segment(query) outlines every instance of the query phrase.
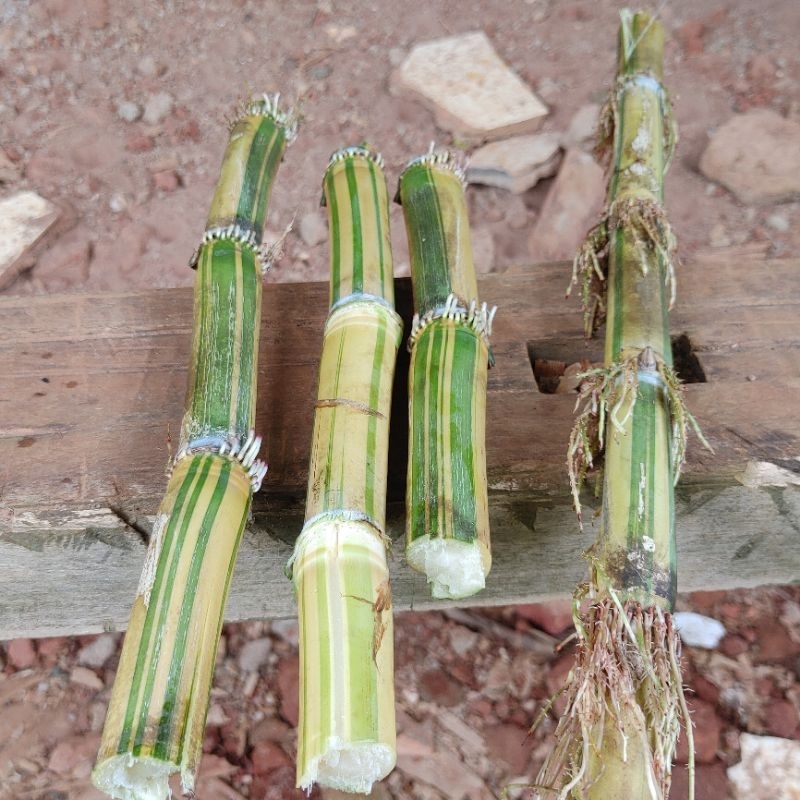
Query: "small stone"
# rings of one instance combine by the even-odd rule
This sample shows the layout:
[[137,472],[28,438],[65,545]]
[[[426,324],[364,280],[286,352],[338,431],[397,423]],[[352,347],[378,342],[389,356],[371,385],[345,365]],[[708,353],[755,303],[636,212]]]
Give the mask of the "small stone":
[[424,672],[418,676],[418,684],[420,695],[422,699],[440,706],[451,707],[457,705],[463,698],[462,687],[452,680],[440,669],[433,669]]
[[75,666],[70,673],[70,682],[84,687],[94,691],[99,691],[104,688],[104,683],[94,671],[84,666]]
[[595,103],[588,103],[581,106],[571,119],[567,130],[561,138],[561,143],[564,148],[577,147],[584,149],[593,147],[600,111],[600,105]]
[[217,703],[212,703],[209,708],[206,719],[206,726],[220,727],[228,723],[229,719],[221,705]]
[[240,669],[244,672],[256,672],[267,663],[268,657],[272,649],[272,641],[267,637],[263,637],[245,643],[240,652],[238,658],[238,662]]
[[563,374],[559,380],[555,390],[555,394],[567,394],[579,391],[580,386],[583,380],[580,376],[585,372],[585,368],[580,362],[576,362],[567,366]]
[[37,654],[32,640],[25,638],[11,640],[7,645],[6,654],[8,664],[18,670],[27,669],[36,666],[37,662]]
[[146,55],[139,60],[136,67],[137,71],[142,75],[148,77],[152,77],[156,75],[158,71],[158,68],[155,60],[152,56]]
[[19,176],[19,170],[16,164],[10,159],[5,151],[0,147],[0,184],[9,183],[15,181]]
[[437,125],[464,138],[493,139],[536,130],[548,113],[546,108],[530,89],[499,57],[485,33],[478,31],[422,43],[414,47],[396,73],[395,84],[399,89],[413,93],[435,113]]
[[[38,654],[46,666],[50,666],[54,664],[62,653],[66,653],[69,647],[69,638],[60,636],[58,637],[49,637],[38,640],[37,645]],[[41,261],[37,265],[37,276]]]
[[561,156],[559,137],[554,134],[541,134],[514,137],[489,143],[476,151],[471,155],[466,171],[467,182],[495,186],[519,194],[526,191],[543,178],[552,177],[557,171]]
[[572,601],[567,598],[543,603],[520,604],[515,608],[518,616],[531,622],[538,628],[554,636],[560,635],[573,625],[573,614]]
[[521,775],[526,771],[535,742],[534,738],[528,735],[528,731],[524,728],[513,724],[501,724],[485,728],[484,735],[489,752],[493,759],[499,759],[508,764],[516,775]]
[[56,206],[32,191],[22,191],[0,200],[0,290],[12,283],[19,273],[31,267],[34,263],[32,251],[54,225],[59,216],[59,212]]
[[168,93],[164,92],[160,92],[149,97],[145,106],[142,118],[145,123],[149,125],[156,125],[163,121],[172,111],[174,103],[173,97]]
[[259,775],[266,775],[278,768],[288,765],[292,762],[280,746],[273,742],[269,741],[261,741],[254,746],[250,756],[254,774]]
[[336,44],[340,44],[356,36],[358,32],[357,28],[350,25],[344,26],[331,23],[324,27],[324,29],[327,36]]
[[549,190],[528,242],[528,249],[533,259],[538,262],[572,260],[587,231],[596,221],[605,199],[605,180],[603,170],[590,155],[573,147],[567,151],[561,164],[558,174]]
[[728,777],[733,787],[736,800],[795,800],[800,794],[800,742],[769,736],[757,736],[746,733],[740,735],[741,761],[728,769]]
[[714,649],[725,635],[726,631],[722,623],[712,618],[693,612],[676,612],[673,616],[673,621],[683,643],[690,646],[706,649]]
[[315,246],[323,242],[327,239],[328,233],[327,225],[323,216],[320,212],[314,211],[302,216],[298,225],[298,233],[301,239],[306,246],[311,247]]
[[468,798],[472,800],[489,800],[492,796],[480,777],[455,754],[448,751],[428,752],[421,755],[414,755],[402,750],[398,740],[398,754],[397,765],[399,770],[407,776],[437,789],[449,798]]
[[788,219],[784,214],[774,213],[766,218],[766,223],[770,228],[783,233],[788,232],[790,228],[790,223]]
[[749,80],[756,84],[765,84],[774,81],[776,76],[776,65],[765,53],[756,53],[750,60],[747,65],[746,73]]
[[[88,231],[75,229],[56,239],[50,247],[41,254],[34,268],[34,275],[48,292],[57,292],[78,288],[88,280],[91,255],[91,243]],[[55,654],[64,648],[64,639],[59,638],[54,640],[47,639],[39,642],[40,654],[45,646],[53,648]]]
[[128,152],[135,153],[141,153],[150,151],[155,147],[155,142],[152,137],[142,133],[133,133],[125,139],[125,148]]
[[109,208],[114,214],[125,212],[129,206],[124,194],[116,192],[109,198]]
[[134,102],[128,101],[123,101],[117,105],[117,115],[124,121],[131,123],[139,120],[142,116],[143,111],[140,105]]
[[725,226],[722,222],[717,222],[712,228],[709,234],[709,244],[715,248],[722,248],[730,246],[732,242]]
[[466,627],[461,625],[455,625],[449,631],[450,646],[457,655],[463,656],[473,649],[478,639],[478,634]]
[[771,735],[788,739],[797,738],[800,721],[797,708],[792,702],[782,699],[776,699],[766,705],[763,714],[766,732]]
[[155,172],[152,177],[154,189],[165,192],[173,192],[181,186],[181,178],[177,171],[173,169],[166,169]]
[[282,640],[293,647],[297,647],[299,640],[299,631],[297,619],[275,619],[270,622],[270,631]]
[[718,129],[711,139],[700,159],[700,170],[708,178],[728,188],[741,202],[753,204],[783,202],[800,198],[800,123],[788,120],[773,111],[765,109],[754,109],[746,113],[735,115]]
[[81,648],[78,652],[77,657],[78,664],[97,669],[104,667],[107,661],[113,656],[116,651],[117,645],[117,635],[110,633],[105,633],[97,636],[95,640]]

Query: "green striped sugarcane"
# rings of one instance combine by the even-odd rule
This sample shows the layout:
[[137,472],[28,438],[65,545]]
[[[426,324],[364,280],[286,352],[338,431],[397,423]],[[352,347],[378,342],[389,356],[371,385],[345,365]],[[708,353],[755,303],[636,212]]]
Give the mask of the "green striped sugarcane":
[[487,371],[491,357],[489,339],[494,311],[478,303],[477,282],[473,265],[463,175],[450,153],[436,154],[432,152],[411,162],[400,176],[398,198],[403,207],[409,245],[415,313],[409,344],[411,359],[409,383],[409,453],[407,477],[407,563],[427,575],[434,597],[462,598],[483,590],[491,562],[485,448],[485,415]]
[[158,512],[123,647],[93,779],[98,787],[121,800],[160,800],[169,796],[168,775],[180,771],[183,790],[192,792],[202,747],[208,702],[225,602],[234,562],[252,499],[266,472],[266,466],[256,459],[261,441],[254,433],[263,256],[260,241],[270,192],[282,155],[295,130],[291,119],[278,110],[276,97],[247,102],[232,126],[203,241],[191,261],[197,271],[194,307],[194,329],[185,414],[164,500]]
[[578,491],[588,468],[604,453],[603,492],[599,537],[590,551],[591,578],[577,598],[584,603],[582,615],[575,611],[579,645],[577,662],[567,682],[567,707],[556,732],[557,745],[538,777],[539,796],[596,800],[621,797],[666,800],[669,793],[672,757],[682,722],[692,740],[679,669],[679,640],[671,619],[677,584],[675,537],[674,487],[683,461],[687,424],[695,424],[683,405],[680,385],[673,370],[667,311],[674,298],[675,242],[663,208],[663,180],[676,140],[669,102],[662,84],[663,28],[646,13],[621,12],[617,79],[600,123],[600,145],[611,157],[607,213],[577,254],[573,279],[583,277],[583,299],[587,336],[606,318],[605,366],[586,373],[577,406],[582,409],[571,436],[568,463],[576,507],[580,515]]
[[290,563],[299,609],[300,656],[300,705],[297,771],[297,785],[309,791],[314,783],[351,792],[369,793],[373,783],[388,774],[395,764],[395,735],[392,608],[386,555],[385,514],[390,404],[396,356],[403,325],[395,310],[386,185],[380,157],[358,146],[334,153],[322,183],[328,212],[331,244],[330,312],[325,327],[313,431],[305,523]]

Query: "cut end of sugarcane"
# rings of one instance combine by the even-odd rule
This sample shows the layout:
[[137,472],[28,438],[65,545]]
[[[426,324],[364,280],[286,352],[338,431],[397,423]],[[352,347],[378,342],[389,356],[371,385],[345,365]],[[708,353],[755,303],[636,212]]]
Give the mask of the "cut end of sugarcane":
[[296,137],[299,123],[297,109],[282,110],[280,106],[280,94],[276,93],[272,95],[266,94],[257,95],[242,103],[230,124],[231,129],[243,118],[249,116],[261,116],[271,118],[276,124],[282,128],[287,145],[292,143]]
[[92,775],[92,781],[96,787],[116,800],[166,800],[171,797],[169,782],[169,776],[179,770],[175,765],[156,758],[144,756],[136,757],[129,753],[112,756],[98,764]]
[[437,599],[460,599],[474,595],[485,588],[485,579],[490,567],[490,555],[484,545],[478,541],[466,542],[453,539],[433,538],[427,536],[418,538],[409,545],[406,551],[406,557],[410,566],[416,570],[425,574],[431,587],[432,596]]
[[381,154],[366,145],[356,145],[341,148],[333,152],[329,160],[328,169],[335,164],[350,158],[362,158],[374,162],[379,168],[384,169],[384,160]]
[[[466,177],[465,159],[458,153],[448,150],[437,150],[435,142],[431,142],[428,152],[409,161],[404,168],[403,173],[417,166],[434,167],[440,168],[450,172],[457,177],[463,186],[467,186]],[[402,173],[400,179],[402,182],[403,175]]]
[[385,744],[370,742],[351,743],[332,737],[328,741],[326,750],[318,756],[309,760],[304,773],[298,780],[298,787],[309,793],[314,784],[350,793],[370,794],[373,783],[387,776],[395,765],[396,757],[394,749]]

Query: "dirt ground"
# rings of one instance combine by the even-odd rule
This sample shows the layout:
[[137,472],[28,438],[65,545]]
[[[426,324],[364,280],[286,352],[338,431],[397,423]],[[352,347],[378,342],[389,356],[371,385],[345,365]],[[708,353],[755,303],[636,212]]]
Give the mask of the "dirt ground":
[[[226,120],[237,100],[253,92],[279,92],[302,110],[300,135],[287,154],[273,194],[267,238],[276,238],[293,218],[298,221],[270,281],[324,280],[327,276],[327,247],[319,204],[320,180],[332,150],[367,140],[383,153],[392,187],[403,165],[434,142],[450,146],[452,139],[416,100],[390,92],[390,77],[414,43],[482,28],[502,57],[551,109],[543,131],[564,132],[581,105],[603,101],[613,71],[618,4],[609,0],[433,0],[421,11],[409,3],[324,0],[290,3],[210,0],[206,2],[113,3],[108,0],[3,0],[0,14],[0,196],[30,188],[61,208],[60,222],[5,294],[118,291],[192,284],[187,262],[202,232],[226,137]],[[530,782],[551,744],[552,716],[530,737],[526,732],[571,665],[571,646],[554,649],[570,632],[564,604],[399,616],[396,631],[400,767],[372,793],[375,798],[450,800],[498,797],[505,785]],[[734,113],[761,106],[800,120],[800,4],[793,0],[675,0],[658,4],[668,35],[665,72],[682,137],[667,183],[667,206],[685,266],[705,251],[759,245],[770,255],[787,256],[800,248],[800,203],[748,207],[698,173],[697,163],[711,133]],[[741,731],[800,739],[800,590],[776,587],[733,593],[704,593],[682,598],[682,605],[721,620],[728,632],[714,651],[686,648],[685,666],[698,744],[698,800],[732,798],[725,768],[738,760]],[[18,800],[92,800],[102,797],[88,782],[119,654],[120,634],[0,643],[0,798]],[[284,620],[226,625],[220,649],[199,791],[200,798],[300,798],[294,786],[297,662],[296,627]],[[483,186],[468,189],[474,239],[481,243],[479,269],[498,272],[537,260],[528,238],[553,180],[518,195]],[[391,210],[397,274],[409,269],[399,209]],[[679,765],[672,797],[685,797],[685,770]],[[679,270],[679,291],[691,291],[691,267]]]

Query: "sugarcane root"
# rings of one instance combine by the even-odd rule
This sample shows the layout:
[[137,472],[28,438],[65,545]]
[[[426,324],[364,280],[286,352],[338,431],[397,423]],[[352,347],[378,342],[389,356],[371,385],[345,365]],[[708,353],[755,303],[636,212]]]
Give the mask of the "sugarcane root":
[[609,367],[598,367],[587,370],[578,376],[581,382],[575,410],[579,412],[570,435],[567,458],[568,475],[576,513],[581,522],[580,491],[588,472],[600,465],[605,446],[606,422],[609,421],[616,432],[624,434],[626,424],[633,412],[641,380],[660,383],[666,399],[671,431],[671,469],[676,484],[685,459],[688,430],[692,429],[702,444],[711,452],[711,447],[703,435],[695,418],[687,409],[683,394],[683,385],[672,367],[649,346],[640,350],[623,351],[617,361]]
[[[657,607],[644,608],[635,602],[623,603],[612,588],[602,599],[594,598],[583,615],[575,614],[579,653],[563,690],[567,705],[555,732],[556,743],[532,786],[534,799],[553,798],[647,797],[651,800],[666,800],[669,793],[672,760],[681,728],[685,729],[691,755],[694,751],[691,723],[684,696],[680,670],[680,641],[670,614]],[[690,754],[690,784],[693,783],[693,758]]]

